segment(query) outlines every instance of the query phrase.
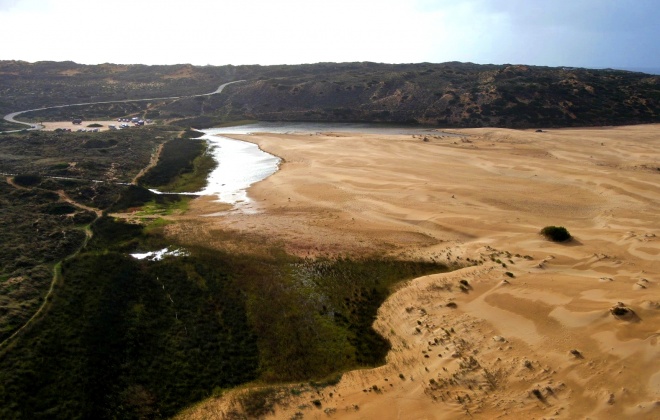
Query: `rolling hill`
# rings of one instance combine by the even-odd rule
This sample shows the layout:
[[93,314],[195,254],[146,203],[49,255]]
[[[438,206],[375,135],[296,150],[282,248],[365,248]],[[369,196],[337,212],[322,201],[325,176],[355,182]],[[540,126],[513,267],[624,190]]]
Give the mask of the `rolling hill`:
[[271,121],[381,122],[435,125],[450,127],[475,127],[488,126],[513,128],[616,125],[660,122],[660,76],[620,70],[596,70],[580,68],[559,68],[517,65],[482,65],[454,62],[436,64],[322,63],[304,65],[248,66],[203,66],[181,65],[158,66],[105,64],[99,65],[81,65],[71,62],[36,62],[0,61],[0,113],[72,103],[189,95],[210,92],[223,82],[245,79],[243,83],[232,85],[221,95],[160,101],[149,103],[99,105],[82,109],[68,108],[43,111],[24,117],[43,120],[68,118],[78,115],[88,118],[139,115],[185,126],[206,127],[225,121],[248,119]]

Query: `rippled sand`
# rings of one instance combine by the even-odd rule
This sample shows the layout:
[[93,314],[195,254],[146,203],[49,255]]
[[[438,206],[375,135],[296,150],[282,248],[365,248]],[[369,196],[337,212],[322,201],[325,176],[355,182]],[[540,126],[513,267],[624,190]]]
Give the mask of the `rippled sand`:
[[[451,273],[415,279],[391,296],[381,309],[375,326],[394,346],[384,367],[347,373],[337,386],[291,398],[288,407],[278,407],[276,417],[289,419],[299,410],[307,418],[500,418],[660,418],[660,124],[613,128],[548,130],[544,132],[497,129],[452,130],[466,137],[333,133],[236,135],[283,159],[280,171],[249,189],[256,214],[232,210],[215,217],[201,217],[218,211],[211,199],[196,199],[189,214],[169,232],[185,242],[240,249],[244,244],[228,244],[219,232],[241,232],[265,244],[283,244],[289,251],[303,256],[378,253],[448,261],[472,266]],[[185,414],[191,418],[219,418],[231,405],[232,395],[210,401]],[[548,242],[537,233],[545,225],[563,225],[576,239],[567,245]],[[614,316],[609,310],[620,302],[630,310],[623,316]],[[310,403],[319,398],[321,410]],[[469,285],[461,291],[459,280]]]

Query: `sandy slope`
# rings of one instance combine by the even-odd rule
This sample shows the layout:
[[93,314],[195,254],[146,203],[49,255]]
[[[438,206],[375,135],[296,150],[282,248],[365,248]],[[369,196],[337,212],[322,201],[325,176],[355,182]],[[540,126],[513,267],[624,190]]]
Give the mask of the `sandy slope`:
[[[394,344],[386,365],[377,369],[349,372],[336,386],[290,398],[287,407],[277,407],[277,418],[290,418],[299,411],[306,418],[420,419],[471,418],[660,418],[660,152],[660,125],[613,128],[550,130],[542,133],[500,129],[459,130],[466,138],[357,135],[338,134],[241,136],[284,159],[281,171],[250,189],[255,214],[228,211],[212,217],[199,217],[219,211],[211,199],[197,199],[189,216],[170,231],[186,242],[201,241],[219,247],[242,246],[225,242],[221,230],[240,231],[263,242],[284,244],[289,251],[303,255],[372,252],[481,264],[450,273],[416,279],[395,293],[381,308],[375,327]],[[231,404],[232,395],[209,401],[184,414],[188,418],[221,418]],[[537,234],[546,225],[565,225],[577,239],[569,244],[550,243]],[[620,301],[633,311],[618,319],[608,311]],[[461,290],[459,280],[466,280],[468,286]],[[319,398],[321,409],[310,403]]]

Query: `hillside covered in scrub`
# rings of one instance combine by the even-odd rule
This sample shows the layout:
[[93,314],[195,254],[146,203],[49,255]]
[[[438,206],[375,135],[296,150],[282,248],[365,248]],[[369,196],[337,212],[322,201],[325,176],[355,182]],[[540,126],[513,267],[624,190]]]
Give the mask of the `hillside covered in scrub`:
[[193,95],[214,91],[222,82],[246,80],[228,87],[221,95],[120,104],[108,104],[82,108],[63,108],[24,114],[22,118],[36,121],[64,119],[79,116],[84,118],[115,117],[133,114],[184,126],[205,127],[233,120],[412,123],[450,127],[473,127],[488,126],[518,128],[537,127],[620,125],[660,122],[660,76],[617,70],[596,70],[580,68],[558,68],[518,65],[483,65],[453,62],[437,64],[320,63],[305,65],[281,65],[203,66],[181,65],[156,66],[134,65],[81,65],[71,62],[36,62],[0,61],[0,114],[29,109],[74,103]]

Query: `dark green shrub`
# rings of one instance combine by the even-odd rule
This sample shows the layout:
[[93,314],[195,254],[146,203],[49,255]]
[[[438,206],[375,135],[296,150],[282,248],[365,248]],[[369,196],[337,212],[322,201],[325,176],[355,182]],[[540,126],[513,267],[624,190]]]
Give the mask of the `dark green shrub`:
[[33,174],[24,174],[22,175],[18,175],[14,177],[14,182],[19,185],[25,187],[35,186],[41,183],[42,179],[39,175]]
[[96,214],[90,211],[85,211],[77,213],[73,216],[73,222],[76,224],[87,224],[93,222],[96,218]]
[[60,202],[55,202],[57,203],[52,203],[45,205],[42,209],[43,212],[52,215],[62,215],[74,213],[76,212],[76,208],[72,205],[68,203]]
[[83,147],[89,149],[96,149],[109,148],[118,144],[118,141],[114,139],[105,140],[96,138],[98,139],[91,139],[87,141],[83,144]]
[[545,226],[539,233],[549,240],[556,242],[564,242],[568,241],[572,239],[572,237],[566,228],[562,226]]

